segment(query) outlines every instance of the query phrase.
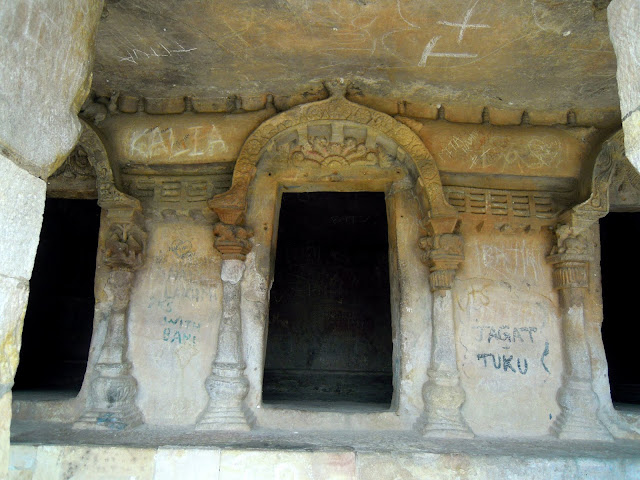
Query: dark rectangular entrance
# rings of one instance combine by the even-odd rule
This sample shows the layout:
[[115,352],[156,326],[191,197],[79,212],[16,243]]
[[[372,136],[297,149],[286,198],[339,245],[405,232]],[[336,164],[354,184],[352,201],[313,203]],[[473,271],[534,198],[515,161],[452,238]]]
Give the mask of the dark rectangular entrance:
[[372,404],[385,408],[390,406],[392,394],[392,345],[387,218],[384,194],[375,192],[342,193],[315,192],[311,193],[284,193],[282,199],[278,231],[274,279],[270,297],[269,323],[263,384],[263,402],[269,404],[305,404],[311,407],[332,407],[347,403]]
[[96,255],[100,222],[100,208],[95,200],[47,198],[44,212],[42,228],[30,285],[30,294],[24,322],[20,360],[15,379],[14,390],[15,398],[29,398],[36,390],[68,396],[75,396],[80,389],[86,371],[89,348],[93,329],[94,309],[94,281],[96,265]]
[[630,274],[640,270],[640,257],[637,253],[637,239],[640,234],[640,212],[631,213],[610,213],[600,220],[601,262],[604,319],[602,325],[602,336],[607,360],[612,400],[617,403],[627,403],[640,404],[640,371],[637,367],[637,335],[638,329],[635,318],[635,300],[638,293],[637,283]]

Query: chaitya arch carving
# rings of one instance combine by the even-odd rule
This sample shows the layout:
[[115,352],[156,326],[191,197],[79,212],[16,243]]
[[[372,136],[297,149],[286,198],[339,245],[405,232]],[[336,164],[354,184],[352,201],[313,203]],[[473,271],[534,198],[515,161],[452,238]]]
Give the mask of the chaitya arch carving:
[[[223,223],[240,226],[248,206],[247,197],[249,187],[257,172],[257,166],[266,150],[273,142],[276,137],[289,130],[298,131],[308,125],[321,122],[346,122],[372,130],[390,138],[405,155],[411,169],[415,171],[420,189],[421,200],[431,219],[442,218],[454,219],[458,213],[445,201],[438,169],[432,156],[420,138],[407,126],[388,115],[349,101],[345,97],[346,86],[336,81],[326,85],[331,95],[327,100],[301,105],[267,120],[256,129],[243,144],[234,169],[231,188],[226,192],[216,196],[209,201],[210,208],[216,212]],[[290,160],[294,165],[302,162],[315,163],[321,166],[359,165],[385,164],[376,148],[375,139],[367,139],[366,144],[358,144],[353,137],[342,134],[337,142],[327,138],[321,139],[314,137],[303,139],[291,153]]]

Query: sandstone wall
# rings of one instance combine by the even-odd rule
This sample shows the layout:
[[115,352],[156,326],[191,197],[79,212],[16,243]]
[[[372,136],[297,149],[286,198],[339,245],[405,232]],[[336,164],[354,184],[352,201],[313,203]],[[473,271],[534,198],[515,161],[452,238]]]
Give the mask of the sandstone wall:
[[0,268],[0,377],[0,477],[8,467],[9,427],[11,416],[11,388],[18,362],[22,325],[28,294],[28,283],[33,266],[42,219],[46,187],[44,180],[65,157],[74,145],[80,132],[77,112],[88,91],[94,36],[103,1],[20,0],[4,4],[0,10],[0,56],[2,63],[0,70],[0,215],[1,235]]

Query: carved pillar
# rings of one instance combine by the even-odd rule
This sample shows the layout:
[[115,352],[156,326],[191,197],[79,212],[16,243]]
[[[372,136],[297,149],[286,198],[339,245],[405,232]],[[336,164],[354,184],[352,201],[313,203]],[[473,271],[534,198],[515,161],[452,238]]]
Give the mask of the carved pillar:
[[244,373],[245,366],[242,343],[241,294],[240,284],[245,268],[244,260],[251,248],[249,232],[244,227],[217,223],[214,229],[215,247],[222,255],[221,278],[223,285],[223,296],[222,317],[219,329],[216,354],[212,367],[212,371],[205,383],[210,399],[207,406],[197,421],[196,430],[233,430],[248,431],[252,422],[252,414],[243,403],[249,389],[249,383]]
[[423,258],[429,269],[430,286],[433,293],[432,320],[433,324],[432,337],[431,362],[428,372],[428,379],[423,388],[423,396],[425,404],[425,424],[423,428],[423,435],[431,437],[469,438],[474,436],[461,414],[461,408],[465,400],[465,393],[460,383],[457,365],[453,303],[451,290],[457,269],[464,259],[462,236],[454,233],[438,233],[438,229],[428,228],[429,235],[421,239],[420,246],[427,251]]
[[74,425],[75,429],[112,429],[119,430],[141,424],[143,420],[142,414],[135,404],[137,382],[131,374],[131,365],[127,358],[128,341],[127,336],[128,310],[131,290],[135,277],[135,272],[142,263],[143,248],[146,235],[142,227],[143,218],[140,211],[125,207],[108,209],[106,217],[106,233],[102,260],[108,269],[105,291],[109,305],[107,316],[107,327],[105,339],[95,369],[95,375],[91,382],[84,413]]
[[585,296],[589,283],[589,260],[591,256],[588,244],[583,234],[577,234],[567,225],[561,225],[556,230],[557,244],[547,258],[548,262],[553,265],[553,284],[559,295],[564,346],[563,356],[565,365],[562,384],[556,397],[562,410],[551,428],[553,433],[561,439],[602,440],[613,441],[612,436],[597,417],[599,402],[593,390],[592,383],[591,353],[586,339],[585,322]]

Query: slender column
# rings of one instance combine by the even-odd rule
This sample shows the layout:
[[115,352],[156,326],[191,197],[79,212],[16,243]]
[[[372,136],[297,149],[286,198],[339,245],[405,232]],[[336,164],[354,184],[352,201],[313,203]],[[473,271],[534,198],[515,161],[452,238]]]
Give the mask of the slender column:
[[242,343],[241,296],[240,284],[245,268],[244,260],[251,247],[248,231],[242,227],[218,223],[214,229],[215,246],[222,255],[221,278],[223,285],[223,296],[222,317],[219,329],[216,354],[212,367],[212,371],[205,381],[205,385],[210,398],[207,406],[198,419],[196,430],[225,430],[246,431],[250,430],[253,416],[243,403],[249,389],[249,383],[244,373],[245,366]]
[[447,233],[432,235],[421,239],[420,247],[428,251],[423,257],[430,270],[430,285],[433,295],[432,322],[433,320],[431,362],[428,372],[428,379],[423,388],[423,396],[425,404],[425,424],[422,431],[425,436],[434,437],[470,438],[474,436],[461,414],[461,408],[465,400],[465,393],[460,383],[457,363],[452,294],[451,289],[457,268],[464,258],[462,237],[458,234]]
[[95,368],[95,375],[91,383],[84,413],[74,425],[75,429],[107,429],[120,430],[138,425],[143,422],[142,414],[134,403],[137,390],[137,382],[131,374],[131,365],[127,358],[128,341],[127,337],[128,309],[131,291],[136,271],[142,263],[142,253],[145,235],[141,227],[142,220],[139,212],[125,209],[108,211],[107,220],[110,224],[107,231],[103,261],[110,269],[107,275],[105,290],[109,305],[107,317],[107,328],[104,343]]
[[557,395],[561,411],[551,428],[553,434],[563,439],[598,440],[613,441],[612,436],[597,417],[599,402],[592,386],[591,354],[586,339],[584,307],[584,300],[588,285],[589,250],[587,242],[583,235],[574,234],[568,226],[562,224],[556,231],[558,242],[547,259],[553,266],[553,284],[559,295],[564,346],[563,356],[565,364],[562,383]]

